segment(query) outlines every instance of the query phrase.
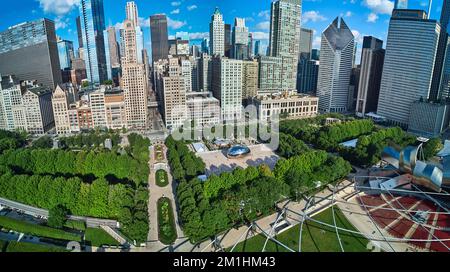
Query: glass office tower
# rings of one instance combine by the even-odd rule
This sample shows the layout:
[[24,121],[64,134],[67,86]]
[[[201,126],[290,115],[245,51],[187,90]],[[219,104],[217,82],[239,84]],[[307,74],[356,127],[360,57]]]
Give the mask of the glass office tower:
[[84,52],[85,56],[84,57],[86,63],[87,77],[91,83],[101,83],[107,79],[107,69],[105,47],[104,38],[105,22],[104,15],[103,0],[82,0],[79,8],[80,12],[81,26],[83,38]]
[[22,23],[11,27],[0,33],[0,74],[5,75],[14,75],[20,80],[37,80],[39,84],[53,88],[58,84],[62,83],[61,71],[58,53],[57,42],[55,31],[55,25],[53,21],[46,19],[41,19]]
[[59,40],[57,46],[58,44],[58,51],[60,64],[61,70],[70,69],[71,69],[72,65],[71,66],[72,58],[74,58],[74,50],[73,43],[72,41],[64,40]]

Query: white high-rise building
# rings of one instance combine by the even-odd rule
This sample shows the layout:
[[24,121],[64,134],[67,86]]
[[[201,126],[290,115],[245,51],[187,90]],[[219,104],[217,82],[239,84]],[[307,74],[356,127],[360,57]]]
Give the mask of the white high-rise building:
[[184,83],[186,92],[192,92],[192,65],[191,61],[187,60],[181,60],[181,72],[184,79]]
[[269,52],[272,57],[282,57],[282,73],[281,84],[282,90],[292,90],[296,89],[299,52],[301,21],[301,0],[279,0],[271,4],[271,20],[270,31]]
[[136,50],[137,58],[137,62],[141,64],[145,63],[144,62],[143,56],[144,44],[144,39],[143,32],[139,24],[139,18],[138,9],[136,3],[133,1],[129,2],[127,2],[126,7],[126,19],[130,21],[132,21],[135,26],[136,36],[136,42],[137,52]]
[[211,91],[211,87],[212,69],[212,62],[211,58],[208,54],[204,53],[200,56],[198,68],[199,78],[199,89],[200,91],[204,91],[206,92]]
[[126,3],[126,19],[132,21],[137,27],[139,24],[139,19],[137,6],[135,2],[133,1],[131,1]]
[[182,72],[182,68],[178,58],[169,58],[168,65],[162,75],[162,80],[163,108],[163,113],[162,113],[165,123],[166,127],[170,129],[174,129],[179,127],[183,125],[186,120],[187,116],[186,95],[186,91],[185,78]]
[[218,99],[220,102],[222,114],[221,115],[223,120],[231,120],[240,119],[242,114],[242,94],[243,88],[242,84],[243,70],[243,61],[219,57],[215,57],[212,62],[212,89],[214,97]]
[[421,99],[428,100],[435,62],[440,32],[440,24],[435,20],[428,20],[426,12],[418,10],[394,10],[389,27],[383,71],[377,113],[395,125],[407,126],[411,110],[412,104]]
[[58,85],[53,93],[52,98],[52,104],[54,116],[56,132],[58,135],[70,134],[71,130],[70,121],[68,112],[69,108],[67,93]]
[[210,29],[210,52],[212,56],[218,55],[220,56],[224,56],[225,54],[225,23],[223,19],[223,15],[220,12],[218,8],[217,7],[214,13],[211,18]]
[[128,127],[132,129],[143,130],[148,127],[148,82],[145,65],[138,62],[138,56],[137,52],[138,50],[136,34],[136,28],[133,22],[125,19],[123,33],[124,51],[124,55],[122,59],[122,70],[123,72],[121,85],[124,91],[125,105],[126,105],[127,123]]
[[96,128],[106,128],[107,126],[105,102],[105,86],[101,86],[101,88],[89,94],[89,106],[91,110],[92,122],[93,120],[93,126]]
[[342,18],[339,25],[339,17],[337,17],[322,34],[321,47],[320,63],[318,79],[317,95],[319,98],[319,112],[343,112],[347,111],[350,80],[355,49],[355,43],[353,34]]

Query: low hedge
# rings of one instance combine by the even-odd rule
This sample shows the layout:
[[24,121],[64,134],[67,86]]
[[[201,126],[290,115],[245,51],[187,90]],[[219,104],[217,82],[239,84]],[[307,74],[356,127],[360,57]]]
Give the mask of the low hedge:
[[172,244],[176,241],[177,237],[175,222],[173,212],[171,201],[167,198],[162,198],[158,200],[158,226],[159,240],[164,244],[168,245]]
[[156,172],[155,177],[157,186],[162,187],[166,187],[169,183],[168,177],[168,173],[164,170],[161,169]]

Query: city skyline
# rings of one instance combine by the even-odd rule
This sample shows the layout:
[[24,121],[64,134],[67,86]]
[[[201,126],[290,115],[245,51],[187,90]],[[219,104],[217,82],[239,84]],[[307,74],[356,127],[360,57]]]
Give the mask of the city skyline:
[[[233,24],[236,17],[246,19],[246,25],[254,36],[254,40],[261,40],[262,51],[265,52],[268,45],[269,34],[270,0],[266,3],[254,0],[245,0],[249,4],[241,6],[239,1],[233,0],[225,2],[217,0],[206,3],[196,0],[170,0],[153,3],[150,7],[147,0],[136,0],[139,11],[139,20],[144,33],[145,47],[150,52],[150,43],[149,16],[162,13],[166,14],[168,18],[169,37],[174,37],[177,32],[188,32],[191,39],[199,43],[201,38],[208,37],[210,17],[216,7],[219,7],[226,24]],[[391,11],[394,6],[394,0],[371,1],[363,0],[348,0],[333,3],[333,9],[328,5],[329,1],[325,0],[303,0],[302,5],[302,27],[314,29],[313,48],[320,48],[320,37],[322,32],[332,21],[337,16],[343,16],[353,32],[360,52],[363,36],[371,35],[385,41],[387,37],[388,24]],[[79,14],[76,6],[79,0],[59,0],[55,1],[39,0],[25,0],[18,4],[12,3],[8,13],[4,14],[4,19],[0,23],[0,30],[4,30],[11,26],[22,22],[45,17],[55,21],[58,36],[63,39],[73,41],[76,49],[78,46],[76,28],[76,18]],[[105,0],[105,23],[107,27],[112,26],[119,27],[125,18],[124,10],[126,6],[126,0],[114,1],[115,5],[108,5],[109,0]],[[434,0],[430,18],[439,19],[443,0]],[[409,0],[409,8],[413,8],[428,10],[428,0]],[[28,12],[14,12],[24,5],[28,7]],[[239,6],[239,11],[235,8]]]

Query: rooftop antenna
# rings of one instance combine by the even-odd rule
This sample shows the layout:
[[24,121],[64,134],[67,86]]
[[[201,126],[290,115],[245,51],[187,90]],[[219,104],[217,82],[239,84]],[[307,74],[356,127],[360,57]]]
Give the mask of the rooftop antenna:
[[432,6],[432,0],[430,0],[429,3],[428,15],[428,19],[430,19],[430,17]]

